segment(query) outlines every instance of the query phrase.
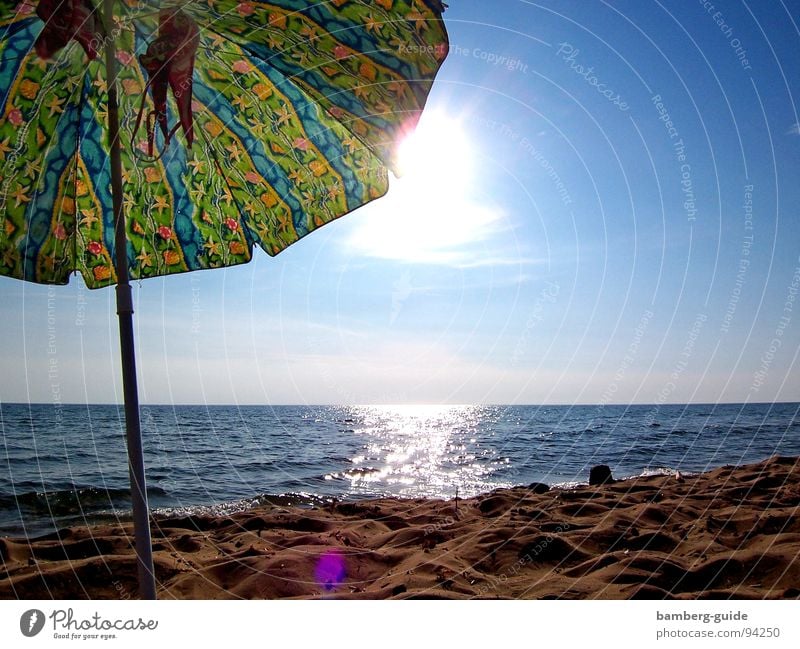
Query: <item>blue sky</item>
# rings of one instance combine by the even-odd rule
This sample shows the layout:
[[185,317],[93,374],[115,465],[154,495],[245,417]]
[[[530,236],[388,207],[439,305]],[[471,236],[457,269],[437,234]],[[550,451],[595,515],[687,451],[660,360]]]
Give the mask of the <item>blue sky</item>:
[[[146,281],[134,287],[141,398],[148,403],[643,403],[800,400],[800,373],[795,371],[800,343],[800,277],[798,65],[800,7],[780,2],[521,1],[453,0],[445,15],[452,49],[435,85],[406,177],[393,183],[388,196],[319,230],[273,259],[260,252],[249,266]],[[87,291],[77,278],[67,287],[49,288],[0,278],[1,401],[117,402],[121,400],[113,290]]]

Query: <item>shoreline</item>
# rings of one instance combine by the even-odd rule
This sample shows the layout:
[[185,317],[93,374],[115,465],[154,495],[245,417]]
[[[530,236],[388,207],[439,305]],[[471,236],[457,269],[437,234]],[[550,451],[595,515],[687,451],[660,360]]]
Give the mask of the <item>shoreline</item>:
[[[444,497],[385,494],[363,495],[349,494],[340,498],[332,495],[293,492],[277,494],[264,494],[216,503],[175,506],[150,506],[150,517],[163,522],[171,519],[195,517],[204,518],[218,518],[251,512],[270,507],[292,507],[306,511],[318,508],[325,508],[338,503],[357,503],[384,499],[409,500],[439,500],[452,503],[457,496],[452,495]],[[49,538],[63,530],[78,527],[91,528],[132,523],[132,513],[130,509],[120,509],[68,515],[59,515],[55,525],[30,525],[31,532],[27,534],[25,529],[0,528],[0,539],[15,539],[24,537],[33,542]],[[614,480],[619,483],[640,478],[658,476],[673,476],[677,470],[666,467],[660,467],[655,469],[644,468],[639,474],[625,475]],[[588,480],[556,482],[548,485],[550,490],[569,491],[589,486]],[[469,496],[458,496],[459,501],[482,497],[499,490],[525,489],[525,484],[499,485],[495,488]],[[690,477],[699,475],[703,472],[681,471],[682,475]]]
[[[381,498],[335,502],[319,507],[267,506],[223,516],[154,517],[152,521],[155,563],[160,598],[201,599],[223,598],[464,599],[476,598],[661,599],[735,598],[800,598],[800,458],[775,456],[761,462],[685,476],[656,475],[628,478],[597,487],[550,488],[545,485],[497,490],[466,499]],[[136,598],[137,589],[130,523],[67,528],[29,541],[0,536],[0,597],[7,599]]]
[[[223,502],[176,506],[164,505],[150,507],[150,517],[162,520],[191,517],[222,517],[245,513],[268,507],[294,507],[305,510],[327,507],[335,503],[356,503],[381,499],[414,500],[441,500],[445,502],[453,502],[455,495],[441,497],[388,494],[347,495],[338,497],[333,495],[298,492],[288,492],[277,494],[266,493]],[[76,527],[92,527],[132,523],[132,513],[130,509],[119,509],[67,515],[62,514],[57,516],[55,525],[31,525],[31,533],[26,534],[24,529],[0,528],[0,538],[11,539],[25,537],[33,541],[44,539],[65,529]],[[677,470],[664,466],[655,468],[644,467],[638,474],[627,475],[617,478],[618,483],[645,477],[674,475]],[[551,483],[549,489],[567,491],[589,486],[588,480],[584,481],[571,480]],[[496,488],[477,493],[472,496],[458,496],[460,501],[484,496],[501,489],[525,489],[525,484],[504,485],[500,484]],[[702,472],[682,471],[683,476],[697,476]],[[75,492],[69,491],[70,497]]]

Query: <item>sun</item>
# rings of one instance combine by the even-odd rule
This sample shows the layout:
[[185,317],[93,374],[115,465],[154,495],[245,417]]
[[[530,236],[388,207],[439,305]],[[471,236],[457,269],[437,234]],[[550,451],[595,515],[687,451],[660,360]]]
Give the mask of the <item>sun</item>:
[[485,238],[498,217],[497,213],[480,204],[475,193],[475,162],[478,157],[463,125],[459,119],[446,113],[426,110],[415,131],[398,146],[398,177],[392,180],[390,191],[353,235],[350,242],[363,253],[372,256],[411,262],[446,263],[455,264],[466,260],[469,247]]
[[458,190],[463,188],[471,179],[473,152],[471,146],[458,119],[450,117],[440,112],[426,113],[414,132],[399,144],[398,151],[398,171],[402,179],[408,178],[419,184],[431,185],[446,190]]

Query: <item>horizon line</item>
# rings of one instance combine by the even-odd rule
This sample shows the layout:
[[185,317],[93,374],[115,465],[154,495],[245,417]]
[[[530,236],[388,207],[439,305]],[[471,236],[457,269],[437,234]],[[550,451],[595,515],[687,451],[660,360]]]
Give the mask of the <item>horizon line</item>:
[[[755,401],[751,402],[731,401],[699,402],[667,402],[658,404],[649,402],[611,403],[604,404],[587,402],[575,403],[456,403],[430,402],[384,403],[361,403],[357,404],[335,403],[208,403],[140,403],[139,407],[229,407],[386,407],[474,407],[478,406],[491,407],[593,407],[597,408],[614,407],[649,406],[655,407],[672,406],[767,405],[800,405],[800,401]],[[55,406],[125,406],[124,402],[60,402],[46,401],[42,402],[4,401],[0,399],[0,408],[4,405]]]

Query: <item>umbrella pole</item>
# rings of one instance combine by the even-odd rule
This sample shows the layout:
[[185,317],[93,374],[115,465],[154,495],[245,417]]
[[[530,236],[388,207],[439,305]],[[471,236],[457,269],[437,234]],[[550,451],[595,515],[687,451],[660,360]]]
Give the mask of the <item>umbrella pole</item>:
[[111,174],[111,184],[115,229],[115,268],[117,276],[116,300],[119,323],[127,443],[133,511],[134,531],[140,595],[142,599],[156,599],[156,593],[142,445],[134,351],[133,304],[127,261],[127,239],[122,199],[122,172],[119,131],[119,112],[116,88],[117,68],[113,21],[113,0],[104,0],[104,11],[106,39],[105,54],[108,95],[108,120]]

